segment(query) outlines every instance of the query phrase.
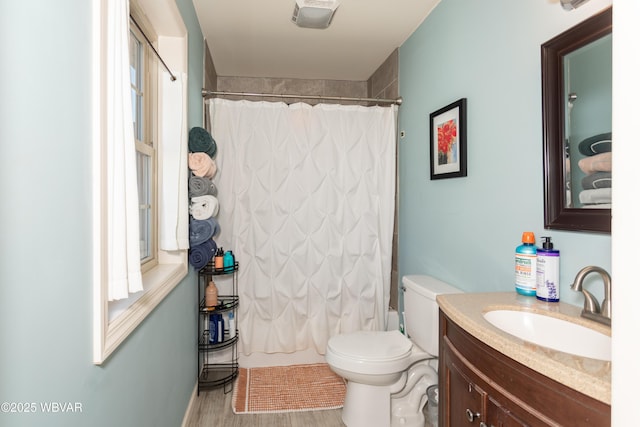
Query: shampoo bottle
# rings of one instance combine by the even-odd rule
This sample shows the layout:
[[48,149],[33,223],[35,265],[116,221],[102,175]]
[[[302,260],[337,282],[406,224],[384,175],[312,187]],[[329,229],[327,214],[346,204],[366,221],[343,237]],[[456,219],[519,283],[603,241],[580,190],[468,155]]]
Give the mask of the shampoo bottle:
[[536,272],[537,250],[535,246],[535,237],[533,232],[524,232],[522,236],[522,244],[516,248],[515,255],[515,285],[517,293],[526,296],[536,296]]
[[236,335],[235,317],[233,312],[229,312],[228,317],[229,339],[230,338],[234,338]]
[[220,343],[224,341],[224,321],[223,316],[222,314],[218,314],[216,315],[217,321],[217,342]]
[[205,303],[206,307],[214,307],[218,305],[218,290],[214,282],[210,281],[205,291]]
[[233,271],[235,266],[235,259],[233,254],[232,251],[227,251],[224,255],[223,259],[224,269],[226,271]]
[[209,317],[209,342],[210,344],[214,344],[218,342],[217,318],[217,314],[210,314]]
[[550,237],[542,237],[543,241],[542,248],[537,249],[537,265],[536,270],[537,284],[536,295],[537,299],[550,302],[559,302],[559,265],[560,255],[559,251],[553,249],[553,244]]

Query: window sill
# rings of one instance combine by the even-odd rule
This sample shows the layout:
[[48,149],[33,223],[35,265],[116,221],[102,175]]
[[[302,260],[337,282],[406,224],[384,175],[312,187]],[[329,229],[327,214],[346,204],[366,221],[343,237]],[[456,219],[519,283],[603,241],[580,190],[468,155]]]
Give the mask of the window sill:
[[160,303],[188,273],[187,254],[184,252],[171,255],[175,259],[183,262],[161,263],[143,275],[143,279],[145,291],[139,293],[127,300],[129,305],[117,304],[110,310],[108,302],[104,303],[104,312],[102,316],[105,320],[105,324],[96,338],[100,342],[94,342],[94,364],[101,364],[135,329]]

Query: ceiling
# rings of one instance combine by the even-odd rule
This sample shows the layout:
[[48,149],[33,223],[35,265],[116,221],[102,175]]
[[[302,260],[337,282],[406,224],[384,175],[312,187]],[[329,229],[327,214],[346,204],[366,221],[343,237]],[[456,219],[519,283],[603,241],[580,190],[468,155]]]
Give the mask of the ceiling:
[[392,52],[401,45],[423,21],[440,0],[342,0],[328,29],[298,28],[291,20],[296,0],[193,0],[199,22],[212,56],[218,76],[317,79],[366,81]]

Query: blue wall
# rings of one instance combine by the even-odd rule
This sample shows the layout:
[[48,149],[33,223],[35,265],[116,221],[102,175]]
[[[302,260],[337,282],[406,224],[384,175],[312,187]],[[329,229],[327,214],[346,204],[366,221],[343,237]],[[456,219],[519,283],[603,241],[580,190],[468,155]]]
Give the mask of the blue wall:
[[[36,414],[0,414],[0,426],[179,426],[196,382],[195,323],[196,280],[193,270],[101,367],[92,364],[91,191],[91,130],[90,126],[91,2],[83,0],[29,1],[2,1],[0,8],[0,55],[3,64],[0,81],[0,396],[0,402],[80,402],[82,414],[43,414],[39,406]],[[203,42],[191,1],[181,0],[178,4],[189,32],[189,126],[202,125],[201,99]]]
[[[568,288],[578,270],[586,265],[595,264],[611,271],[611,240],[609,235],[544,230],[543,217],[542,126],[540,45],[594,13],[585,7],[572,12],[565,12],[557,2],[534,0],[489,0],[485,1],[443,0],[400,49],[400,93],[404,100],[400,109],[399,128],[407,133],[399,144],[399,274],[429,274],[469,292],[510,291],[514,289],[514,248],[519,245],[522,231],[534,231],[537,237],[550,236],[561,253],[561,301],[582,305],[582,298]],[[429,176],[429,114],[463,97],[467,97],[468,153],[468,177],[430,181]],[[597,296],[602,299],[602,286],[591,286]]]

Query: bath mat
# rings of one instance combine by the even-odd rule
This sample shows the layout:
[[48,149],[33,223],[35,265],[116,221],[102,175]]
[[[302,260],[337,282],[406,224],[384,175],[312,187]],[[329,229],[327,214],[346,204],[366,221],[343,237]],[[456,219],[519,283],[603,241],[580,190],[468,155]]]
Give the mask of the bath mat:
[[233,412],[237,414],[291,412],[332,409],[337,409],[343,406],[346,389],[345,381],[331,370],[326,363],[316,364],[253,368],[240,368],[238,377],[235,384],[232,398]]

